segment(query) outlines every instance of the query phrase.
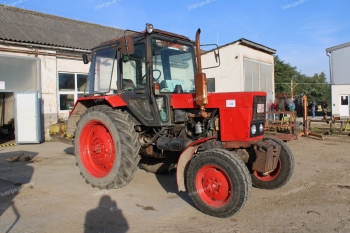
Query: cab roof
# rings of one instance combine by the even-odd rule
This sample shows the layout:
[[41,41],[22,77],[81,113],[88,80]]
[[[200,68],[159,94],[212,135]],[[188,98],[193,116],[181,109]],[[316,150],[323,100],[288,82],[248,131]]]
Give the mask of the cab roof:
[[[174,37],[175,37],[188,42],[192,42],[188,37],[170,32],[165,31],[157,29],[154,29],[152,33],[153,36],[153,34],[160,35],[173,38]],[[100,43],[101,44],[95,47],[95,48],[100,47],[104,45],[110,45],[116,43],[120,41],[121,37],[119,37],[112,40],[110,40]],[[138,32],[129,31],[131,32],[127,34],[133,37],[137,37],[142,35],[146,35],[147,34],[145,30],[144,31]]]

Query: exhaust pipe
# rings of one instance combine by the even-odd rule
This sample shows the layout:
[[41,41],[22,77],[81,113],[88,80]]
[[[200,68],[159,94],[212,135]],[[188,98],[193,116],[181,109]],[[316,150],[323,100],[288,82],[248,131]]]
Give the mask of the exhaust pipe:
[[200,108],[200,114],[205,118],[209,117],[207,112],[205,112],[205,107],[208,103],[207,86],[206,74],[202,72],[201,54],[200,47],[200,35],[201,31],[202,30],[198,29],[196,35],[196,48],[197,68],[197,72],[194,77],[195,81],[196,99],[196,103]]

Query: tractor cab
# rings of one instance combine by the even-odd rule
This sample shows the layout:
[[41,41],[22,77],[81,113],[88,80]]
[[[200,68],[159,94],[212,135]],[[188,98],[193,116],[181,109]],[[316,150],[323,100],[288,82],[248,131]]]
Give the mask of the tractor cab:
[[195,83],[194,78],[197,68],[194,44],[189,38],[179,35],[158,30],[146,31],[140,33],[136,33],[114,40],[106,42],[92,49],[91,60],[91,64],[85,96],[97,96],[95,95],[107,96],[118,95],[126,104],[129,109],[135,114],[142,125],[152,126],[167,125],[171,125],[169,108],[172,94],[195,93]]

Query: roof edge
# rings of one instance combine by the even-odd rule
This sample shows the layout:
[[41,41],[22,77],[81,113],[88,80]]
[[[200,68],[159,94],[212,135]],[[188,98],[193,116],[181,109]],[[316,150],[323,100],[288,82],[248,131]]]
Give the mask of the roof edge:
[[69,47],[65,47],[57,45],[50,45],[37,43],[25,42],[20,42],[12,40],[8,40],[0,39],[0,44],[9,45],[13,45],[29,47],[33,47],[45,49],[50,49],[58,51],[67,51],[83,53],[89,53],[92,51],[89,49],[77,48]]
[[[276,50],[273,49],[262,45],[246,39],[245,38],[241,38],[241,39],[234,41],[218,47],[220,49],[234,44],[239,43],[242,45],[255,49],[259,51],[261,51],[271,55],[276,54]],[[205,54],[210,52],[216,49],[212,49],[212,50],[207,51],[201,54]]]
[[246,39],[244,38],[239,39],[241,40],[237,40],[242,44],[256,49],[267,53],[272,55],[275,54],[276,54],[276,50],[273,49],[268,47],[254,42]]
[[335,50],[341,49],[347,47],[349,47],[350,46],[350,42],[346,43],[335,46],[328,48],[326,50],[327,54],[329,52],[331,52]]

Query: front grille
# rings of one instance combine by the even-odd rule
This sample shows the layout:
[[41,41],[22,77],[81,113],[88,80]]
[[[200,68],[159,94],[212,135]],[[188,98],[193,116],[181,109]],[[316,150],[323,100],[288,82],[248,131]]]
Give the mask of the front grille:
[[253,107],[253,116],[252,121],[265,121],[266,113],[266,96],[254,96]]

